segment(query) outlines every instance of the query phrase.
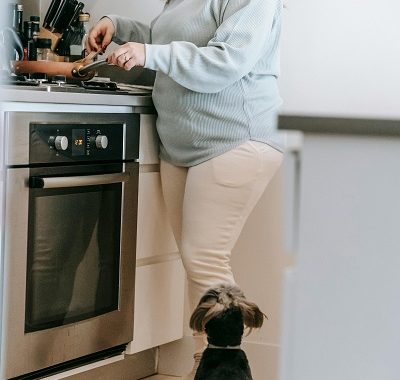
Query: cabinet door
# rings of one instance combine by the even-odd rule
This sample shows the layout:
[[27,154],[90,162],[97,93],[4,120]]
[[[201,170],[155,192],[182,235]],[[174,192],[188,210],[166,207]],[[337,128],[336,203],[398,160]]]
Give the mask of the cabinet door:
[[158,154],[159,150],[159,144],[158,137],[156,129],[156,115],[150,114],[140,114],[140,139],[139,160],[140,164],[158,164],[159,162]]
[[[131,354],[179,339],[183,336],[183,318],[185,274],[165,208],[161,190],[160,176],[158,172],[141,172],[139,178],[138,226],[136,272],[134,338],[128,347],[126,353]],[[146,168],[146,164],[141,167]]]
[[183,328],[184,270],[180,259],[173,259],[164,262],[137,267],[136,274],[135,305],[134,338],[128,347],[126,353],[131,354],[180,339],[183,335]]
[[138,260],[162,255],[174,253],[178,253],[178,250],[167,215],[161,189],[160,172],[141,172],[139,176],[138,205],[137,249],[136,259]]

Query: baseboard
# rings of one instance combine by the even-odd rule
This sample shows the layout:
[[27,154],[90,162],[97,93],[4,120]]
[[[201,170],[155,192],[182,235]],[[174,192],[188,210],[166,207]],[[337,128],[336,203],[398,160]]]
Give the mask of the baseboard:
[[157,349],[151,349],[132,355],[125,355],[125,359],[100,367],[91,369],[82,373],[75,374],[64,379],[67,380],[138,380],[156,373],[156,367]]
[[193,340],[192,336],[184,336],[183,338],[174,342],[163,345],[159,347],[158,368],[158,373],[161,374],[175,376],[182,376],[187,373],[192,369],[193,361],[193,357],[194,347]]
[[245,351],[249,361],[253,377],[254,380],[278,380],[278,361],[279,351],[280,347],[276,344],[272,344],[256,342],[244,342],[242,345],[243,350]]

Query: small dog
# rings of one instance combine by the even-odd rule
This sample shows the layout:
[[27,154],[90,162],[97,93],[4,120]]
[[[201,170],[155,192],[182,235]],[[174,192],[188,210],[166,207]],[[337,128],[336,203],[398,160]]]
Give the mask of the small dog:
[[261,328],[265,316],[255,303],[247,301],[239,286],[228,284],[223,284],[207,291],[202,297],[197,307],[193,312],[190,321],[190,328],[198,332],[205,332],[209,343],[202,356],[194,380],[252,380],[251,370],[245,353],[240,347],[245,325],[251,333],[252,328]]

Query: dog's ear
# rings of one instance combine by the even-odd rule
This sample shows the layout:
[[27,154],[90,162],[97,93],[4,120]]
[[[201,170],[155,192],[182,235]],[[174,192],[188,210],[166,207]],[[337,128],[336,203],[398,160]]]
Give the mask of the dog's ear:
[[198,332],[202,332],[204,328],[203,323],[204,318],[209,309],[209,308],[200,303],[193,312],[191,316],[189,324],[191,329]]
[[205,329],[206,323],[224,310],[224,306],[217,302],[217,299],[213,297],[206,299],[205,300],[203,296],[199,304],[193,312],[191,316],[189,324],[191,329],[198,332],[203,332]]
[[244,298],[238,302],[238,307],[240,308],[245,326],[250,329],[249,334],[253,328],[259,328],[263,325],[264,318],[268,318],[266,316],[259,308],[255,303],[248,301]]

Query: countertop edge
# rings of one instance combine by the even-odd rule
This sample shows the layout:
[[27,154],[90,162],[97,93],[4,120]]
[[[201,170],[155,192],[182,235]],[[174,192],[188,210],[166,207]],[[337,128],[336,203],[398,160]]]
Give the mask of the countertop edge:
[[154,107],[151,95],[130,95],[104,94],[82,93],[53,92],[39,91],[31,91],[28,89],[0,89],[0,102],[23,102],[67,104],[105,105],[110,106]]
[[293,115],[279,115],[278,120],[278,129],[285,130],[300,131],[306,133],[337,134],[367,135],[382,136],[400,136],[400,120],[362,118],[340,117],[336,117]]

